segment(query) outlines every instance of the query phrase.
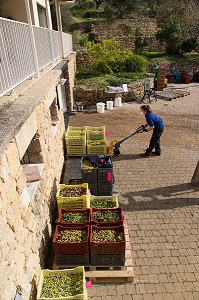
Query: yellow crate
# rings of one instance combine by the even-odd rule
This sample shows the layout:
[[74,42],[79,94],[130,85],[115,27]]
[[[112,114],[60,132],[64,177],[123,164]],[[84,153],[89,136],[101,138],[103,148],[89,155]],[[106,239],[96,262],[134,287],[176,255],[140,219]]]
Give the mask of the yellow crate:
[[80,145],[82,146],[74,145],[66,145],[67,150],[67,154],[72,156],[73,155],[85,155],[86,153],[86,145]]
[[[41,270],[41,273],[38,286],[37,297],[36,299],[39,300],[87,300],[87,293],[85,285],[86,282],[85,277],[85,271],[83,266],[80,266],[73,269],[55,270],[49,270],[47,269]],[[83,293],[72,296],[56,298],[45,298],[41,297],[43,282],[45,277],[51,277],[59,275],[60,276],[61,275],[66,276],[72,274],[80,274],[78,273],[82,273],[83,281]]]
[[105,139],[105,126],[97,127],[95,127],[87,126],[87,139],[90,140],[98,140]]
[[[118,196],[117,195],[113,195],[111,196],[90,196],[90,206],[92,209],[93,205],[92,207],[92,203],[94,200],[105,201],[106,201],[111,204],[111,208],[115,207],[114,208],[120,207],[119,206]],[[103,208],[105,207],[100,207]],[[115,206],[112,206],[113,205]]]
[[[58,211],[60,212],[61,209],[75,209],[90,208],[90,199],[88,195],[88,183],[82,183],[84,184],[72,185],[68,185],[60,184],[58,189],[57,192],[56,198],[57,198]],[[61,190],[65,188],[70,188],[73,187],[81,187],[86,188],[86,195],[81,196],[77,197],[63,197],[59,195]]]
[[87,130],[87,126],[77,127],[72,126],[68,126],[68,130],[66,130],[71,132],[74,131],[78,132],[85,131]]
[[[87,140],[87,154],[107,154],[107,149],[106,140],[104,139],[100,140]],[[92,143],[102,143],[99,145],[92,145]]]
[[87,131],[83,132],[70,131],[65,135],[66,145],[77,145],[86,146],[86,132]]
[[66,132],[65,136],[66,144],[69,145],[79,145],[86,146],[86,126],[80,127],[76,127],[68,126],[67,132]]

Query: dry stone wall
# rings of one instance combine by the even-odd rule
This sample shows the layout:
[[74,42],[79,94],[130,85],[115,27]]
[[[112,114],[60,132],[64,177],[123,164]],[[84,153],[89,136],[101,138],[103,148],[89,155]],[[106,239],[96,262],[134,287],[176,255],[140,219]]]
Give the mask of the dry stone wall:
[[[16,286],[20,285],[22,288],[22,296],[24,300],[34,299],[34,288],[38,282],[41,269],[46,267],[46,259],[53,226],[54,217],[56,213],[56,200],[55,193],[61,177],[64,160],[64,147],[63,145],[65,128],[64,123],[63,113],[58,109],[56,97],[56,86],[63,75],[59,69],[50,71],[21,96],[9,107],[0,115],[1,126],[0,133],[0,269],[1,267],[0,278],[1,283],[0,290],[0,299],[5,300],[9,300],[14,299],[16,292]],[[24,157],[28,153],[31,161],[42,163],[43,169],[41,176],[41,180],[33,183],[27,183],[23,169],[24,165]],[[51,113],[52,111],[57,112],[56,117],[56,124]],[[70,81],[75,79],[70,77]]]
[[[81,102],[83,103],[85,108],[95,107],[97,102],[105,102],[110,100],[114,100],[115,94],[107,93],[105,88],[99,89],[89,89],[83,86],[79,86],[75,91],[75,98],[77,102]],[[128,92],[117,94],[118,98],[120,95],[123,101],[132,100],[135,98],[142,97],[144,93],[144,80],[142,80],[128,85]],[[150,78],[151,83],[151,87],[153,87],[153,80],[154,79]]]
[[108,22],[100,22],[94,24],[94,28],[95,32],[99,34],[101,40],[106,39],[110,39],[115,38],[125,49],[129,49],[134,50],[135,46],[134,44],[136,27],[137,28],[139,27],[148,44],[144,49],[150,51],[155,51],[159,50],[160,51],[164,50],[164,45],[157,40],[155,36],[158,29],[155,19],[146,19],[141,18],[137,19],[133,19],[119,20],[113,21],[109,24]]

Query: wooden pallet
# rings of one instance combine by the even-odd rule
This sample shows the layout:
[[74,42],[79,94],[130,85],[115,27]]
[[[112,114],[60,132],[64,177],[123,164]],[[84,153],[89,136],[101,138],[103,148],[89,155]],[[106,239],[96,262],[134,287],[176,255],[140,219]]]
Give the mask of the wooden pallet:
[[160,98],[167,100],[171,100],[175,99],[189,95],[190,95],[190,92],[186,91],[178,90],[172,89],[174,90],[168,90],[164,91],[156,92],[157,93],[157,97]]
[[157,92],[157,96],[158,98],[162,98],[168,100],[172,100],[180,97],[180,95],[173,92],[167,91],[160,91],[162,92]]
[[190,92],[189,91],[179,90],[170,90],[176,94],[178,94],[182,97],[189,95],[190,95]]
[[[134,280],[134,272],[133,268],[132,255],[130,242],[129,238],[128,227],[125,223],[124,225],[125,231],[126,246],[125,255],[125,265],[123,266],[85,266],[85,277],[90,280],[94,282],[133,282]],[[61,265],[57,265],[56,261],[54,261],[53,266],[53,270],[62,269],[73,268],[76,266]]]

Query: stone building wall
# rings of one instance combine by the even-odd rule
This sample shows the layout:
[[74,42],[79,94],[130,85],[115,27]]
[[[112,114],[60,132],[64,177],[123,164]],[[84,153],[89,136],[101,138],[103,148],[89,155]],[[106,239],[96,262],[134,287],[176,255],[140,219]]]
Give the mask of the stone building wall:
[[[0,133],[0,269],[1,267],[0,278],[1,283],[0,290],[0,299],[9,300],[14,299],[16,292],[16,286],[20,285],[22,288],[22,296],[24,300],[34,299],[33,295],[38,282],[41,269],[46,267],[46,261],[49,243],[51,239],[54,218],[57,209],[56,200],[56,192],[62,172],[64,160],[64,132],[65,130],[63,112],[58,109],[57,101],[56,86],[63,76],[61,70],[51,70],[45,76],[40,79],[29,89],[18,98],[0,114],[0,120],[1,124]],[[24,165],[28,163],[33,163],[41,167],[41,179],[33,183],[27,183],[24,171]],[[71,65],[69,68],[75,69]]]

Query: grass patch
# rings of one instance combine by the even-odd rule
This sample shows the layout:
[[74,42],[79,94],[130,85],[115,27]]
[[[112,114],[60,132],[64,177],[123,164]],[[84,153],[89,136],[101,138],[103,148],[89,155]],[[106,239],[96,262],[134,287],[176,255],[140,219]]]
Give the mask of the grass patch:
[[199,62],[199,53],[197,52],[191,52],[191,53],[180,56],[169,56],[167,55],[163,52],[143,52],[142,55],[148,59],[149,63],[149,64],[162,63],[170,63],[187,62]]
[[105,88],[108,86],[120,86],[124,83],[125,83],[129,84],[141,79],[145,79],[147,77],[145,73],[132,73],[128,72],[130,73],[121,73],[114,76],[107,75],[105,76],[92,76],[90,73],[86,79],[85,75],[81,78],[76,78],[75,81],[75,85],[78,86],[82,85],[86,87],[87,88]]

